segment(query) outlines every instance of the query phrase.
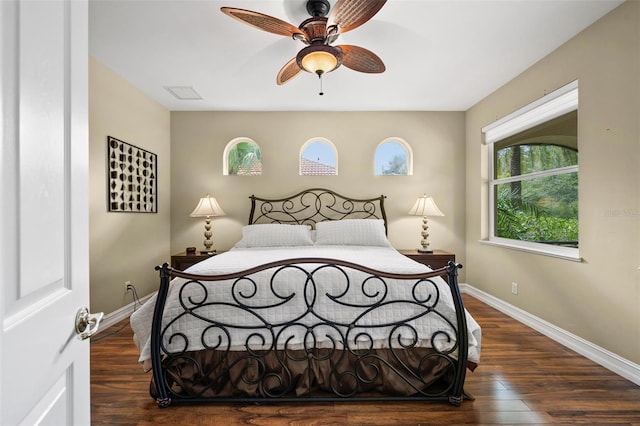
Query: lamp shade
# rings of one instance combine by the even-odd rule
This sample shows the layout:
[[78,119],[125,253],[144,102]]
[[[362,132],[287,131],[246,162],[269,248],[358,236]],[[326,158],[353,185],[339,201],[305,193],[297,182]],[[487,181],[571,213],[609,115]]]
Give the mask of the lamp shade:
[[220,206],[215,198],[208,195],[205,197],[201,198],[197,206],[190,215],[192,217],[202,217],[221,216],[225,215],[225,213]]
[[445,216],[442,212],[437,206],[432,197],[427,197],[425,194],[417,199],[414,205],[408,213],[410,215],[423,216]]

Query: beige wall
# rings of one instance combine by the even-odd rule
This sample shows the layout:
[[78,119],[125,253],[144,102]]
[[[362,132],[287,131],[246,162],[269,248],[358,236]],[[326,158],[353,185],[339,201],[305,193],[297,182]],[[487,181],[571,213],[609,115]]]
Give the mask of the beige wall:
[[[252,194],[266,197],[293,194],[302,189],[313,187],[329,188],[347,196],[364,197],[385,195],[389,224],[389,237],[395,248],[418,248],[420,240],[421,218],[406,215],[417,198],[424,193],[433,197],[446,216],[431,219],[430,226],[432,246],[457,253],[459,261],[464,262],[465,209],[464,190],[464,113],[458,112],[171,112],[172,200],[172,252],[183,251],[188,245],[202,248],[204,220],[188,217],[200,198],[208,193],[215,196],[228,215],[213,220],[214,248],[229,249],[241,236],[241,228],[247,223],[250,203],[248,197]],[[263,154],[263,175],[258,177],[222,175],[223,151],[228,142],[239,136],[252,138],[260,147]],[[414,156],[414,176],[373,176],[374,153],[378,144],[388,137],[401,137],[411,145]],[[298,176],[299,150],[304,143],[315,136],[329,139],[337,147],[339,176]]]
[[[170,251],[170,151],[170,113],[99,62],[90,57],[89,101],[90,173],[90,288],[91,310],[110,313],[132,301],[131,295],[124,296],[124,281],[131,281],[141,297],[157,289],[158,281],[154,266],[168,259]],[[109,213],[107,205],[107,144],[107,136],[112,136],[154,153],[158,155],[158,213]]]
[[[466,244],[467,282],[491,294],[636,363],[640,362],[640,190],[640,2],[630,0],[571,40],[512,81],[470,109],[466,114],[467,166]],[[575,79],[579,79],[579,189],[580,253],[585,262],[580,263],[481,244],[478,240],[487,237],[486,163],[488,150],[482,144],[481,127],[529,103]],[[519,282],[519,296],[511,295],[511,282]]]

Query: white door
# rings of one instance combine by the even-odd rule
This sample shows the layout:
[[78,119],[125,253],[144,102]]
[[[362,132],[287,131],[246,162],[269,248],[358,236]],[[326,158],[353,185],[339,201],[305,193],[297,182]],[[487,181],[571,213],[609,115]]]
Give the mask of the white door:
[[4,426],[25,424],[60,425],[88,425],[90,421],[89,389],[89,341],[77,338],[75,327],[76,312],[88,303],[88,44],[88,6],[86,0],[0,0],[0,107],[2,111],[0,161],[0,424]]

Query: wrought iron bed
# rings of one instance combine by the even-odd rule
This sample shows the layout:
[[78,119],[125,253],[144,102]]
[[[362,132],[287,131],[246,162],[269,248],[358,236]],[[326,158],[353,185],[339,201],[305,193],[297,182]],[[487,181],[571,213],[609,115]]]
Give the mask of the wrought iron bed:
[[[202,275],[173,270],[166,264],[159,266],[160,286],[155,303],[151,334],[152,394],[161,408],[176,402],[269,402],[363,400],[419,400],[446,401],[459,406],[465,397],[463,389],[467,369],[476,365],[468,361],[468,335],[466,315],[457,280],[459,264],[451,262],[446,268],[412,274],[387,272],[340,259],[300,257],[274,261],[238,272]],[[252,206],[249,223],[290,223],[311,225],[326,220],[384,218],[384,195],[373,199],[352,199],[325,189],[311,189],[283,199],[267,199],[251,196]],[[185,320],[202,330],[198,338],[203,349],[189,350],[189,337],[174,326]],[[165,306],[170,289],[179,299],[180,311],[167,318]],[[280,279],[287,274],[299,277],[285,290],[279,286]],[[242,316],[203,314],[209,312],[243,312]],[[339,290],[326,290],[325,281],[337,281]],[[333,310],[323,311],[325,304],[335,305]],[[284,319],[277,315],[283,310],[289,313]],[[241,333],[240,341],[234,341],[235,333]],[[448,285],[440,278],[448,275]],[[437,327],[429,326],[436,319]]]

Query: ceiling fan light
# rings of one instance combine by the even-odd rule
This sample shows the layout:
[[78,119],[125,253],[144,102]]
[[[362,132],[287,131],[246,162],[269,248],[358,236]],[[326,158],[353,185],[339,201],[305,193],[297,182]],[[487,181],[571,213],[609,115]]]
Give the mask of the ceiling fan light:
[[334,69],[337,65],[337,58],[331,54],[327,52],[321,51],[317,51],[308,54],[302,58],[302,65],[304,69],[310,72],[315,73],[325,73],[330,71]]
[[341,51],[335,47],[324,45],[312,45],[301,50],[298,55],[297,60],[299,67],[304,70],[313,73],[321,75],[332,71],[340,66],[342,58]]

